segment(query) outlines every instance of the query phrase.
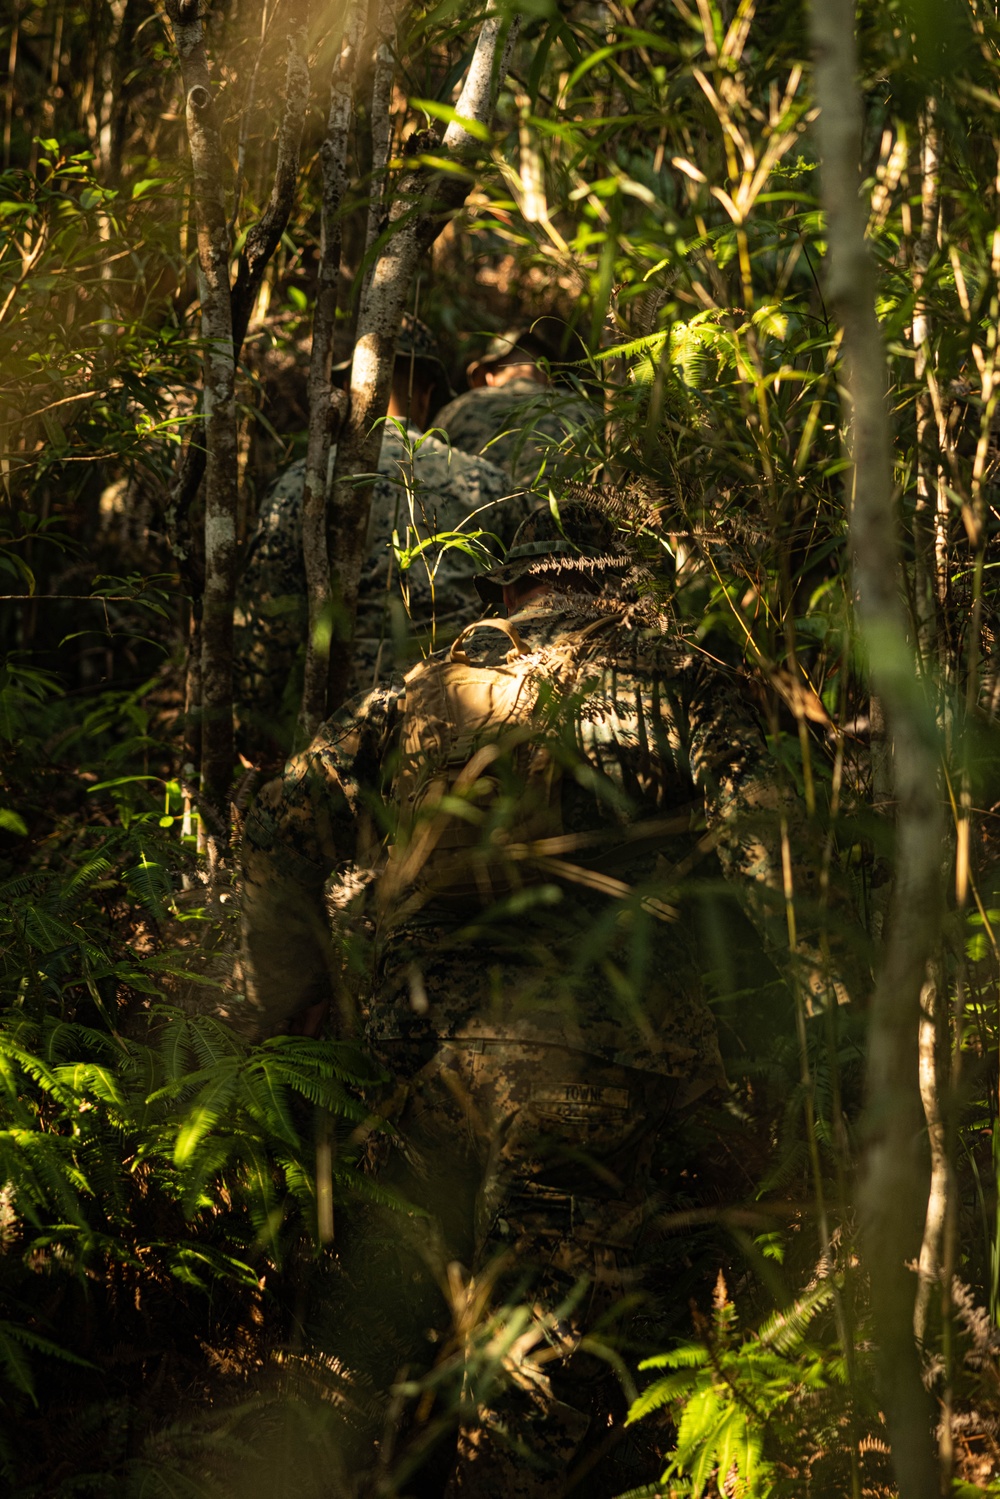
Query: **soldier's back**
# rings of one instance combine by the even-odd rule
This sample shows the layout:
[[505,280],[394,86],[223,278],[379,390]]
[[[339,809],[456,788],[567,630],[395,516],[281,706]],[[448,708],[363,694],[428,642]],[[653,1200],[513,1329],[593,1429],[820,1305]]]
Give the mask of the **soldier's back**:
[[486,457],[505,468],[519,483],[532,483],[544,463],[547,474],[574,475],[586,469],[588,453],[599,444],[601,415],[597,408],[566,387],[541,385],[532,379],[514,379],[501,386],[484,386],[470,389],[440,410],[433,425],[445,432],[454,447]]
[[[523,517],[523,503],[503,504],[512,487],[508,474],[486,458],[454,449],[432,435],[390,419],[386,424],[371,506],[366,560],[362,571],[355,639],[355,686],[358,691],[388,674],[405,655],[409,636],[432,642],[455,633],[480,612],[472,587],[478,532],[485,547],[493,534],[506,542]],[[293,463],[276,479],[261,506],[245,564],[236,619],[235,649],[237,698],[245,718],[264,724],[275,720],[299,650],[306,638],[308,615],[302,536],[305,459]]]

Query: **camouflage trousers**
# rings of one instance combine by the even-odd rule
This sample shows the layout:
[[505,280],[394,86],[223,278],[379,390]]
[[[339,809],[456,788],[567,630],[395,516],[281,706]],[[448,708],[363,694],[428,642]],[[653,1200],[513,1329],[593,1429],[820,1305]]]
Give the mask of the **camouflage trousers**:
[[[518,1041],[516,1034],[506,1039],[381,1042],[379,1053],[395,1084],[384,1109],[397,1133],[372,1138],[377,1183],[410,1203],[410,1211],[372,1206],[341,1255],[350,1301],[359,1308],[377,1308],[378,1327],[354,1353],[356,1371],[380,1412],[380,1494],[470,1496],[483,1499],[555,1499],[592,1461],[624,1406],[612,1368],[627,1343],[627,1318],[642,1300],[637,1251],[650,1214],[649,1174],[653,1148],[676,1088],[675,1079],[610,1063],[560,1045]],[[609,1492],[629,1487],[626,1474]]]

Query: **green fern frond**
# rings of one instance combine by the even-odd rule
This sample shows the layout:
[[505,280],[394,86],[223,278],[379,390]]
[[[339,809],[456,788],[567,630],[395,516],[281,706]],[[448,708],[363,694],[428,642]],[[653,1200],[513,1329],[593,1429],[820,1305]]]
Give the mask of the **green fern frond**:
[[674,1377],[656,1381],[645,1389],[631,1404],[626,1419],[626,1425],[630,1425],[684,1396],[691,1387],[691,1379]]
[[0,1323],[0,1375],[17,1390],[29,1397],[36,1406],[35,1383],[29,1353],[41,1353],[81,1368],[94,1369],[93,1363],[18,1324],[3,1319]]
[[209,1290],[213,1279],[227,1280],[246,1286],[257,1286],[259,1274],[248,1264],[233,1254],[227,1253],[208,1245],[167,1241],[154,1241],[148,1248],[159,1253],[162,1262],[174,1279],[202,1290]]
[[226,1115],[237,1089],[237,1075],[235,1067],[215,1069],[211,1078],[187,1108],[185,1116],[179,1123],[173,1153],[174,1164],[182,1169],[188,1164],[207,1135],[212,1132]]
[[659,1368],[692,1368],[701,1367],[710,1360],[707,1348],[702,1343],[689,1343],[682,1345],[668,1353],[654,1356],[642,1361],[639,1366],[640,1370]]
[[757,1331],[757,1337],[762,1345],[790,1358],[801,1351],[810,1325],[818,1312],[833,1303],[834,1287],[829,1280],[822,1280],[788,1308],[774,1313]]
[[94,853],[87,858],[84,863],[63,886],[65,897],[71,897],[87,889],[99,879],[113,872],[113,865],[103,854]]

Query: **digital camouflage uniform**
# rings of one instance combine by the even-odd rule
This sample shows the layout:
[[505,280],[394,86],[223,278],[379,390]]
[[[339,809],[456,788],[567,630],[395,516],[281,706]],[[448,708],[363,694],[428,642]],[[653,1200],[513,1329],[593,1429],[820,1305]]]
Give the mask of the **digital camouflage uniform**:
[[[538,669],[544,725],[563,770],[557,784],[561,837],[540,842],[495,905],[441,898],[377,900],[385,869],[375,884],[376,933],[362,999],[367,1040],[392,1079],[382,1110],[397,1130],[380,1178],[424,1211],[345,1245],[346,1305],[381,1308],[378,1348],[342,1316],[343,1357],[356,1359],[375,1388],[386,1389],[399,1372],[464,1360],[464,1411],[448,1493],[491,1499],[540,1499],[607,1428],[607,1365],[593,1355],[594,1340],[614,1340],[623,1297],[641,1291],[641,1239],[650,1215],[649,1171],[653,1145],[667,1115],[725,1084],[687,878],[709,851],[774,952],[786,942],[780,831],[783,826],[795,865],[803,978],[816,985],[815,893],[821,859],[794,793],[780,783],[738,675],[680,639],[649,631],[627,607],[609,611],[583,591],[565,591],[517,611],[510,620]],[[244,846],[244,918],[249,996],[266,1030],[331,992],[330,950],[323,909],[324,881],[356,859],[367,861],[396,794],[407,685],[396,677],[340,712],[260,795],[248,820]],[[464,643],[469,662],[498,668],[511,659],[511,641],[485,622]]]
[[[477,565],[467,549],[431,543],[402,574],[392,552],[394,534],[402,548],[413,547],[433,536],[460,531],[475,552],[475,532],[494,533],[507,542],[524,514],[524,501],[515,498],[501,504],[513,488],[506,473],[486,459],[459,451],[413,425],[387,419],[371,506],[367,561],[360,585],[354,672],[358,689],[390,673],[398,652],[404,661],[407,637],[446,640],[477,615],[471,583]],[[273,722],[298,651],[306,639],[308,612],[302,544],[302,513],[305,473],[305,459],[292,464],[274,483],[260,509],[243,576],[235,622],[236,697],[244,720],[267,727]]]
[[600,410],[563,386],[541,384],[527,377],[494,387],[484,386],[470,389],[439,410],[433,426],[444,431],[452,444],[466,452],[481,454],[506,469],[518,484],[531,485],[542,476],[574,477],[587,467],[588,449],[599,454],[602,419]]

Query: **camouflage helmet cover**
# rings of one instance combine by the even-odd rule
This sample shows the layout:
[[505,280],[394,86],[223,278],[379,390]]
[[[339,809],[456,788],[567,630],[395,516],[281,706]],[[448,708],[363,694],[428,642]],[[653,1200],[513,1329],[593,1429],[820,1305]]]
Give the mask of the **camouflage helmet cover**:
[[567,501],[558,506],[554,501],[535,508],[517,529],[503,563],[474,579],[481,598],[490,603],[502,601],[504,587],[524,577],[576,571],[591,579],[610,573],[621,574],[631,569],[634,561],[625,537],[609,517],[578,501]]

